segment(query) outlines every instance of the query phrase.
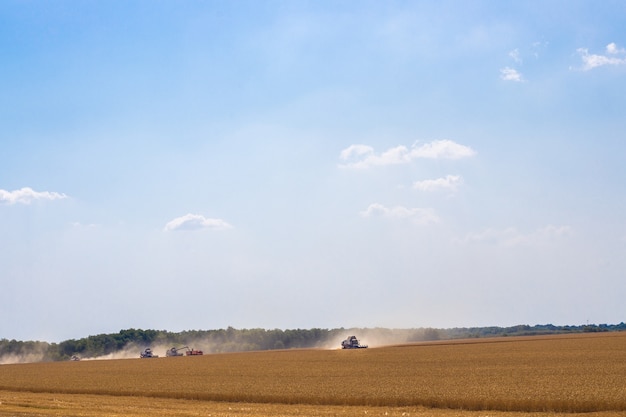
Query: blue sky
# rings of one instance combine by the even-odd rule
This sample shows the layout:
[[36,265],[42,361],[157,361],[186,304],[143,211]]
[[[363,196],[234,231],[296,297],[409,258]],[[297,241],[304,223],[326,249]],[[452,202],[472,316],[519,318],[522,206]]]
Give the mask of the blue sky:
[[186,1],[41,2],[8,0],[0,3],[0,279],[0,338],[56,341],[131,328],[179,330],[220,328],[451,327],[529,324],[619,323],[625,319],[626,213],[626,4],[608,1],[486,2]]

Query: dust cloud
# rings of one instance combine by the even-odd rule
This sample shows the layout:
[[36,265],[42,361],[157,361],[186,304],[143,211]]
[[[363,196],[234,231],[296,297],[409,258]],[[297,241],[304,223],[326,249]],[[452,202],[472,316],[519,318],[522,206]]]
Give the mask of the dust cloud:
[[146,348],[141,348],[134,344],[130,344],[132,345],[128,345],[122,349],[108,354],[94,357],[81,357],[80,360],[110,360],[127,359],[140,358],[140,353]]
[[329,338],[318,346],[323,349],[341,349],[341,342],[350,336],[355,335],[359,341],[361,345],[366,345],[369,347],[379,347],[391,345],[397,345],[424,341],[439,340],[440,336],[439,331],[431,328],[409,329],[361,328],[346,329],[336,330],[333,336]]
[[0,356],[0,365],[9,364],[17,364],[24,363],[39,362],[43,361],[44,357],[44,352],[35,352],[37,353],[18,354],[10,353],[12,354],[7,354]]
[[127,345],[124,349],[104,355],[90,358],[91,357],[81,358],[81,360],[106,360],[129,359],[133,359],[140,358],[141,354],[148,348],[150,348],[154,356],[159,358],[167,356],[167,352],[172,348],[179,348],[181,349],[179,353],[185,354],[186,348],[197,350],[202,350],[206,355],[209,351],[201,348],[197,349],[194,347],[198,344],[185,344],[181,345],[177,344],[168,344],[158,343],[147,346],[134,344]]

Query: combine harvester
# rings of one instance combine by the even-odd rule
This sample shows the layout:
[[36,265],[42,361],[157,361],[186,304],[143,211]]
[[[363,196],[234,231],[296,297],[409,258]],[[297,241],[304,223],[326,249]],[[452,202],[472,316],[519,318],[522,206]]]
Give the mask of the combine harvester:
[[188,348],[187,347],[187,352],[186,350],[185,355],[190,356],[203,355],[203,351],[201,350],[195,350]]
[[179,352],[180,350],[185,349],[186,349],[185,355],[190,356],[203,355],[203,351],[190,349],[188,346],[186,346],[178,348],[173,347],[165,352],[167,357],[183,356],[183,354]]
[[154,355],[151,349],[152,348],[147,348],[142,352],[140,354],[140,358],[158,358],[158,355]]
[[166,357],[172,357],[179,356],[183,356],[183,353],[181,353],[178,351],[188,347],[184,347],[178,348],[172,347],[172,348],[166,351]]
[[366,348],[369,346],[365,345],[361,345],[359,341],[356,337],[357,336],[350,336],[346,339],[341,342],[342,349],[357,349]]

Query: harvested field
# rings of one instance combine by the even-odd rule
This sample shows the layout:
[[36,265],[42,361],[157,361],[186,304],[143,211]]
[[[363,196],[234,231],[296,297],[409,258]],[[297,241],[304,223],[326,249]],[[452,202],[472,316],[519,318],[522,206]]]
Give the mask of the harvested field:
[[[408,413],[415,415],[440,415],[423,413],[457,413],[484,412],[475,415],[501,415],[507,412],[534,413],[579,413],[592,412],[598,415],[626,415],[626,332],[542,337],[482,339],[419,344],[354,350],[288,350],[167,358],[0,365],[0,415],[58,415],[38,414],[26,405],[24,411],[32,414],[17,414],[8,398],[25,395],[38,404],[34,398],[71,398],[68,403],[81,398],[112,399],[112,404],[131,404],[143,401],[177,401],[205,408],[209,402],[250,404],[249,409],[266,407],[264,412],[250,414],[236,414],[229,410],[224,415],[297,415],[294,410],[336,410],[327,414],[306,413],[302,415],[363,415],[364,407],[376,411]],[[283,410],[270,413],[268,407]]]
[[433,409],[422,407],[388,407],[297,405],[217,402],[181,400],[141,397],[119,397],[99,395],[52,394],[43,393],[7,392],[0,391],[0,416],[5,417],[107,417],[114,416],[137,417],[183,417],[200,416],[223,417],[328,417],[339,416],[350,417],[354,416],[365,417],[374,416],[397,417],[548,417],[623,417],[624,413],[618,412],[566,413],[539,412],[535,413],[488,411],[474,411],[443,409]]

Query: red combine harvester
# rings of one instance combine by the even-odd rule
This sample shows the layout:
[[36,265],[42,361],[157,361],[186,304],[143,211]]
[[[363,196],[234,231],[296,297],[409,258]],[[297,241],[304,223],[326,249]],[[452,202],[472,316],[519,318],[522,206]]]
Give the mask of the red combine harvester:
[[185,354],[188,356],[190,356],[203,355],[203,351],[199,350],[195,350],[188,348]]

